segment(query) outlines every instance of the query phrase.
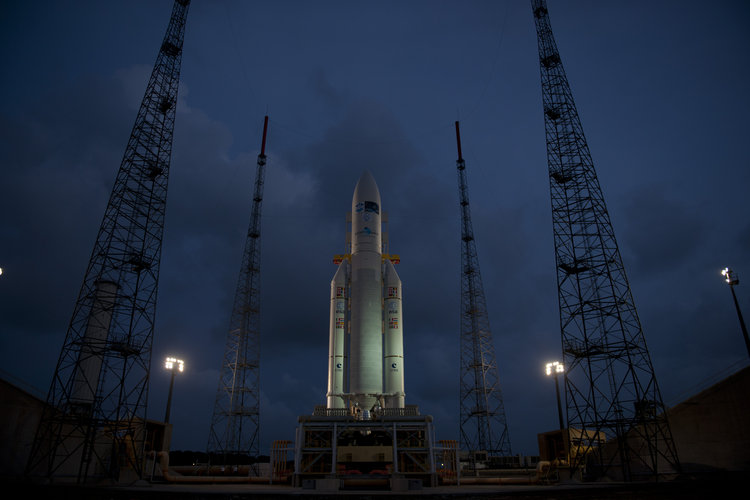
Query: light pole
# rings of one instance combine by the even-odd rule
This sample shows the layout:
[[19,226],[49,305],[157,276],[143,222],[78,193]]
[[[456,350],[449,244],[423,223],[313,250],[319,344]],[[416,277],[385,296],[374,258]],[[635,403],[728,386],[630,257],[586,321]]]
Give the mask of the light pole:
[[[171,377],[167,401],[166,411],[164,420],[165,424],[165,433],[166,431],[166,426],[169,422],[172,396],[175,377],[176,372],[184,372],[184,361],[173,357],[167,357],[165,360],[165,368],[171,371]],[[159,453],[164,447],[165,436],[162,435],[161,440],[161,444],[154,443],[154,453],[151,477],[153,479],[158,458]]]
[[562,410],[558,378],[558,374],[564,372],[564,367],[562,363],[555,361],[546,364],[546,376],[554,375],[556,392],[559,423],[560,430],[564,430],[564,423]]
[[734,286],[739,285],[739,280],[737,276],[730,268],[726,267],[721,272],[730,288],[742,331],[749,357],[750,355],[750,338],[748,337],[748,333],[739,305],[734,289]]
[[177,359],[173,357],[167,357],[165,363],[165,368],[171,371],[171,378],[168,396],[165,416],[164,420],[165,424],[169,423],[171,404],[175,375],[177,371],[182,372],[184,371],[184,361]]

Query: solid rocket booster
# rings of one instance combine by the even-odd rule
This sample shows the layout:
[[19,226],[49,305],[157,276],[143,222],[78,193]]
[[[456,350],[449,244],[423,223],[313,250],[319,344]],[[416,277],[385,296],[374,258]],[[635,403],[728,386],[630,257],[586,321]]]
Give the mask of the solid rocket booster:
[[[350,263],[343,259],[331,283],[331,303],[329,341],[329,368],[327,402],[327,408],[344,408],[346,400],[365,411],[384,403],[387,408],[404,408],[403,333],[401,298],[401,282],[390,260],[382,256],[381,211],[381,200],[378,188],[371,174],[365,170],[355,188],[352,202]],[[347,308],[349,313],[348,330],[349,335],[348,358],[346,354]],[[345,389],[348,373],[348,390]]]
[[348,262],[343,259],[331,283],[330,323],[329,340],[329,359],[327,403],[327,408],[344,408],[344,401],[339,395],[344,392],[344,372],[346,363],[345,354],[345,327],[347,308]]
[[402,304],[402,289],[401,282],[391,261],[387,258],[384,263],[384,276],[383,297],[385,314],[384,319],[384,367],[385,371],[384,382],[385,402],[387,408],[404,408],[403,334],[403,325],[401,312]]

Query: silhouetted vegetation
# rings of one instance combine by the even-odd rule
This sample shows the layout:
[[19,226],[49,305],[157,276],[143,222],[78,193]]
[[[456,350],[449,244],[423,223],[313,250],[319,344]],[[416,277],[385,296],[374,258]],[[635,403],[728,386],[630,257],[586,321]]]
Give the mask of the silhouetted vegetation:
[[269,463],[270,457],[266,455],[262,455],[258,457],[253,457],[246,455],[237,455],[233,454],[225,455],[209,455],[208,453],[199,451],[174,450],[169,453],[169,464],[173,466],[194,465],[223,465],[227,464],[236,465],[247,465],[255,463]]

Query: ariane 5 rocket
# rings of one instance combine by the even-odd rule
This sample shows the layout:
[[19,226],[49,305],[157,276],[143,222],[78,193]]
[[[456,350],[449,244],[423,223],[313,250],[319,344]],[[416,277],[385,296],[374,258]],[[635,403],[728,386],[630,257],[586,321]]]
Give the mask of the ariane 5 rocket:
[[404,408],[404,375],[402,297],[401,281],[393,265],[392,256],[383,253],[381,198],[376,182],[368,170],[361,175],[354,191],[351,215],[351,253],[343,256],[331,283],[327,408],[358,408],[367,412],[380,408]]

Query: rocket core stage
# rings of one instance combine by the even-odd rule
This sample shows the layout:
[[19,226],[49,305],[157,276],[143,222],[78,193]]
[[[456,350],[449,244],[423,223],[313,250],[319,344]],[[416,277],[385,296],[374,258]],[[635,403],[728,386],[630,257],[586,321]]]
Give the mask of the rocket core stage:
[[398,258],[383,253],[381,201],[377,185],[370,172],[364,171],[354,190],[351,217],[351,253],[342,257],[331,284],[327,408],[358,408],[365,412],[379,407],[392,408],[404,408],[404,396],[402,294],[401,282],[391,261],[398,262]]

